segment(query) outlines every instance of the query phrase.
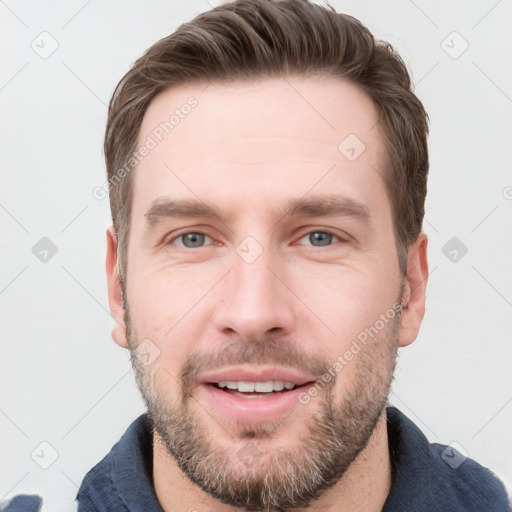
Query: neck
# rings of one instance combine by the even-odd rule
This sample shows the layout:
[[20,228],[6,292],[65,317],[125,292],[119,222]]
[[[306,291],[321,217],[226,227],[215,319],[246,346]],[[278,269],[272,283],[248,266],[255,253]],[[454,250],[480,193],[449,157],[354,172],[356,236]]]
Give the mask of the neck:
[[[381,512],[391,486],[391,466],[389,457],[386,415],[385,410],[379,420],[365,449],[361,451],[344,475],[334,486],[327,490],[307,508],[307,512],[354,512],[362,510],[369,512]],[[174,512],[188,510],[199,512],[234,512],[239,510],[216,500],[190,481],[177,465],[174,459],[167,451],[158,435],[154,432],[153,480],[157,498],[165,512]],[[294,509],[294,512],[300,512],[306,509]]]

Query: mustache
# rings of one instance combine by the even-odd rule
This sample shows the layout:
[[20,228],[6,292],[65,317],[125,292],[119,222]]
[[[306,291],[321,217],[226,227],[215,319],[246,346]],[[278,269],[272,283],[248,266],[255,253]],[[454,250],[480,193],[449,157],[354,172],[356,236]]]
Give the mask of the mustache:
[[179,379],[184,395],[188,394],[193,387],[198,375],[203,372],[219,369],[223,367],[243,364],[276,365],[291,368],[299,372],[309,374],[318,379],[327,372],[330,366],[326,360],[319,356],[302,350],[292,341],[286,342],[270,337],[263,340],[257,341],[246,340],[229,343],[219,350],[198,351],[189,355],[180,372]]

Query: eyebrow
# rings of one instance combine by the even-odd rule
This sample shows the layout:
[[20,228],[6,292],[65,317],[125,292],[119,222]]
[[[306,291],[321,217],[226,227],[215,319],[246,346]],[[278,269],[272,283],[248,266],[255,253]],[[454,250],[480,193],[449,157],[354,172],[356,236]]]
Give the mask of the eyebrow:
[[154,226],[167,218],[203,217],[208,218],[220,218],[223,216],[216,213],[214,209],[203,202],[199,200],[183,199],[185,200],[174,200],[166,198],[159,198],[153,202],[150,208],[145,215],[148,226]]
[[354,217],[366,223],[370,223],[371,217],[370,210],[366,205],[346,196],[326,195],[328,196],[315,196],[290,200],[282,212],[281,217],[306,216],[304,217],[337,216]]
[[[366,205],[346,196],[328,195],[321,195],[304,198],[290,199],[282,209],[276,212],[278,222],[288,217],[311,217],[334,216],[353,217],[368,225],[371,220],[370,210]],[[145,215],[148,226],[153,227],[168,218],[188,218],[193,217],[216,218],[223,222],[229,217],[225,211],[214,207],[198,199],[172,199],[163,197],[155,200]]]

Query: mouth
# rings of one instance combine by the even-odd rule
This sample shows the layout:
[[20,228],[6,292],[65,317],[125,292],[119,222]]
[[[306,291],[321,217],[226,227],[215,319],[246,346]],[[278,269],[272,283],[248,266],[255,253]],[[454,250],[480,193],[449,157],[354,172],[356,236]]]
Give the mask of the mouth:
[[283,368],[242,365],[237,367],[232,367],[201,376],[198,383],[199,397],[204,399],[200,404],[210,412],[230,421],[263,422],[281,418],[300,406],[299,396],[315,383],[316,379],[310,375],[299,374],[291,369]]
[[213,382],[207,383],[215,388],[235,396],[246,398],[266,398],[291,391],[297,388],[304,387],[313,383],[312,381],[301,385],[288,381],[268,380],[270,381],[249,382],[251,381],[225,381]]

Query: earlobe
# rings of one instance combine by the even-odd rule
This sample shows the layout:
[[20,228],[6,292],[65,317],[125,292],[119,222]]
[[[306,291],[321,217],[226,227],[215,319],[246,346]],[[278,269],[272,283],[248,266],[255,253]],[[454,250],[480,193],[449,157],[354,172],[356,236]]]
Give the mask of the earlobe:
[[111,314],[115,323],[112,332],[112,336],[115,342],[120,346],[124,348],[128,348],[126,336],[126,326],[124,320],[124,316],[125,312],[121,286],[118,270],[117,259],[117,239],[113,225],[106,230],[107,251],[106,258],[106,268],[108,288],[108,297]]
[[399,346],[403,347],[412,343],[417,337],[425,312],[425,294],[428,277],[428,270],[427,247],[428,240],[426,234],[421,232],[416,240],[408,249],[408,264],[406,282],[405,280],[402,301],[402,306],[401,325],[398,342]]

